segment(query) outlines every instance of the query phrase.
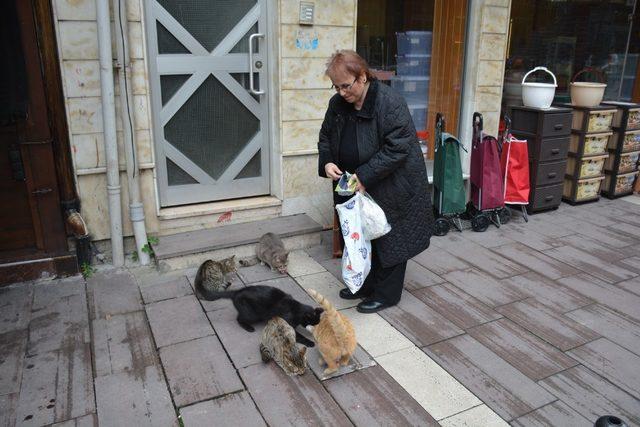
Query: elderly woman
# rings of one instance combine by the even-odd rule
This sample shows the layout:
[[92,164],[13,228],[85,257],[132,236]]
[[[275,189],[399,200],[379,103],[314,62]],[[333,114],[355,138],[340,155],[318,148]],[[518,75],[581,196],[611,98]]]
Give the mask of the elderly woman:
[[[365,298],[357,307],[358,312],[373,313],[398,303],[401,297],[407,261],[414,256],[428,248],[433,227],[433,215],[430,200],[426,170],[413,123],[405,100],[390,87],[377,81],[363,58],[353,51],[343,50],[334,54],[328,61],[326,75],[330,78],[337,93],[331,99],[319,134],[319,175],[337,181],[345,171],[354,174],[358,191],[367,191],[383,210],[392,228],[388,234],[372,242],[372,268],[361,289],[353,295],[348,288],[340,290],[340,297],[347,299]],[[346,200],[334,193],[334,203],[340,203]]]

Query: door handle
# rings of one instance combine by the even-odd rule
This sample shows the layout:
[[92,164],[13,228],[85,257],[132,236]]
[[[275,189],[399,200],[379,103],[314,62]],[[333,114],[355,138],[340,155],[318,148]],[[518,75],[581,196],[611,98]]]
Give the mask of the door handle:
[[556,124],[554,127],[555,130],[562,130],[564,126],[563,124]]
[[259,33],[255,33],[249,36],[249,42],[249,86],[250,86],[249,90],[252,94],[257,95],[261,95],[266,92],[263,90],[256,90],[254,86],[254,75],[253,77],[254,72],[253,51],[253,40],[256,38],[264,38],[264,34]]
[[43,189],[39,189],[32,191],[32,194],[36,195],[40,195],[45,194],[53,191],[52,190],[51,188],[41,188]]
[[545,201],[548,201],[546,202],[553,200],[554,196],[552,195],[548,195],[545,197]]
[[555,178],[557,174],[556,172],[552,172],[548,173],[548,178]]
[[560,153],[560,149],[558,148],[554,148],[552,149],[551,150],[551,154],[558,154]]

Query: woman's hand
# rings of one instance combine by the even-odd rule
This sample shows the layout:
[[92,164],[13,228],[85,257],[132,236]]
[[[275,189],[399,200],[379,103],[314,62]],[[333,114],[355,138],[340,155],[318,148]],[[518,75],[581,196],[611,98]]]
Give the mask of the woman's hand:
[[342,171],[333,163],[327,163],[325,166],[325,172],[328,177],[334,180],[339,180],[342,174]]
[[355,180],[357,184],[356,185],[356,191],[363,193],[365,192],[365,187],[359,180],[356,174],[352,174],[349,180],[349,184],[350,183]]

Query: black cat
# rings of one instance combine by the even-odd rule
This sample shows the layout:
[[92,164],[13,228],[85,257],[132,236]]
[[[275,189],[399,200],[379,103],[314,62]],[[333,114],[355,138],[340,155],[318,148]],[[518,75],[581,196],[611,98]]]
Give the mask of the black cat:
[[[251,332],[255,330],[252,324],[268,320],[275,316],[281,317],[295,329],[298,326],[318,325],[323,309],[300,303],[290,295],[277,288],[263,285],[255,285],[232,291],[211,291],[202,296],[207,300],[216,300],[222,298],[231,299],[238,312],[237,321],[245,330]],[[313,347],[314,343],[296,331],[296,341],[309,347]]]

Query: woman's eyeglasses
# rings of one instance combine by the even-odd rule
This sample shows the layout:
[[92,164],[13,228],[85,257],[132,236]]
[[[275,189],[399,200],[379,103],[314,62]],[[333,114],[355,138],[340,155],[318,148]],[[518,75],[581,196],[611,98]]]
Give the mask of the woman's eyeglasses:
[[335,89],[336,92],[339,92],[341,90],[347,91],[351,89],[354,84],[355,84],[357,80],[357,76],[351,84],[350,84],[332,85],[331,88]]

